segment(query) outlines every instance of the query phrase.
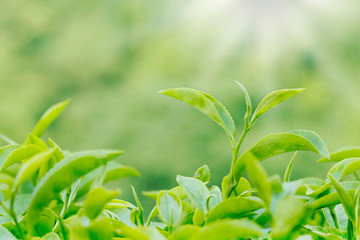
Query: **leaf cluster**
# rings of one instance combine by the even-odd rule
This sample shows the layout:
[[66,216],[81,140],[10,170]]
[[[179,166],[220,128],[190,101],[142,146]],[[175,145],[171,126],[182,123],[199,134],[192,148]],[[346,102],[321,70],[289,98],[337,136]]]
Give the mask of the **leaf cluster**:
[[[249,93],[241,84],[237,83],[245,96],[246,110],[241,134],[236,134],[237,126],[229,112],[222,103],[207,93],[188,88],[178,88],[161,91],[161,93],[177,99],[192,106],[214,120],[227,133],[232,149],[232,156],[229,173],[223,179],[221,186],[210,186],[210,169],[205,165],[199,168],[192,177],[178,175],[176,178],[178,185],[165,190],[142,192],[145,196],[154,199],[154,207],[148,217],[144,215],[144,210],[133,187],[134,203],[119,199],[120,189],[110,189],[106,183],[125,177],[140,176],[136,169],[120,164],[116,159],[124,152],[116,150],[91,150],[72,153],[61,149],[51,138],[46,142],[41,138],[44,131],[62,112],[70,101],[68,100],[57,104],[48,109],[22,144],[17,143],[7,137],[1,137],[7,143],[0,148],[0,239],[14,239],[79,240],[86,239],[181,240],[272,239],[276,240],[307,239],[360,239],[359,209],[360,189],[360,180],[357,172],[360,168],[360,148],[345,149],[330,155],[324,142],[315,132],[307,130],[296,130],[265,136],[249,149],[240,152],[241,146],[248,133],[263,114],[305,89],[286,89],[274,91],[263,98],[254,111]],[[319,162],[335,162],[325,179],[310,177],[291,181],[291,173],[299,151],[314,152],[320,156]],[[287,152],[294,152],[283,177],[278,175],[268,176],[261,162]]]

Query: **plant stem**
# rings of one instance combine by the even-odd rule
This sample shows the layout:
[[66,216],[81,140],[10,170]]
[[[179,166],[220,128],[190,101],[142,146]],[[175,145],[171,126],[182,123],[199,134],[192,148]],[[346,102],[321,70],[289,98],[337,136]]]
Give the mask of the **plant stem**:
[[237,142],[238,143],[234,146],[233,144],[233,152],[231,165],[229,182],[228,183],[225,194],[225,198],[229,198],[232,192],[235,188],[237,186],[237,182],[235,182],[234,177],[234,170],[236,162],[238,158],[240,147],[246,136],[250,128],[249,125],[246,124],[243,131],[241,136]]
[[17,219],[16,214],[14,210],[14,197],[12,197],[10,201],[10,209],[5,206],[6,205],[2,203],[4,202],[0,202],[1,207],[8,213],[13,220],[17,231],[18,231],[19,235],[22,240],[25,240],[24,236]]
[[59,216],[59,220],[57,220],[53,228],[53,231],[55,231],[55,230],[58,226],[60,221],[65,215],[68,209],[68,204],[70,196],[71,190],[71,188],[67,188],[66,191],[66,195],[65,197],[63,206]]

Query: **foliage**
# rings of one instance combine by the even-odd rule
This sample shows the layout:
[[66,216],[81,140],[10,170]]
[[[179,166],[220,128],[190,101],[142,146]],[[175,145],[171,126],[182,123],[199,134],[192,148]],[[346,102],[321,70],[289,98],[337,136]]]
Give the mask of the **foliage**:
[[[246,113],[244,119],[244,128],[241,134],[237,134],[235,122],[226,107],[209,94],[188,88],[169,89],[160,92],[191,105],[205,114],[219,124],[226,132],[233,150],[233,154],[229,174],[224,177],[221,186],[209,186],[210,170],[206,165],[198,169],[192,177],[176,176],[179,185],[167,190],[142,193],[156,201],[155,206],[148,217],[144,216],[144,210],[133,187],[135,204],[119,199],[120,189],[109,189],[105,184],[123,177],[138,176],[138,172],[131,167],[122,165],[114,160],[124,152],[113,150],[94,150],[72,153],[63,150],[52,140],[48,138],[48,144],[41,139],[42,133],[62,112],[70,100],[57,104],[47,110],[23,144],[19,144],[6,137],[2,138],[8,143],[0,148],[0,176],[1,180],[0,235],[2,239],[106,239],[144,239],[153,240],[170,239],[174,240],[189,239],[275,239],[360,239],[359,209],[360,195],[359,177],[356,172],[360,167],[360,155],[357,148],[329,154],[324,142],[315,132],[307,130],[298,130],[268,135],[249,149],[240,153],[240,148],[246,136],[260,116],[282,102],[303,91],[305,89],[285,89],[272,92],[263,99],[253,112],[249,94],[242,85],[238,83],[246,99]],[[320,162],[335,162],[325,180],[310,177],[291,181],[291,171],[298,151],[307,151],[316,153],[321,156]],[[295,152],[282,179],[279,175],[269,176],[260,162],[286,152]]]

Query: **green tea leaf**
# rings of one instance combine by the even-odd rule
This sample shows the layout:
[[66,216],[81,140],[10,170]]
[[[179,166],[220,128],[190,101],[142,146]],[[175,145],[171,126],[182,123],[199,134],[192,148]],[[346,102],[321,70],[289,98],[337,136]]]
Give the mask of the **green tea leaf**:
[[289,165],[288,165],[284,175],[284,182],[288,182],[290,181],[290,177],[293,166],[293,164],[297,154],[297,153],[296,151],[289,163]]
[[341,201],[348,216],[351,221],[355,223],[355,214],[354,209],[355,211],[355,205],[354,201],[350,195],[337,181],[332,175],[328,175],[331,181],[339,195]]
[[[247,179],[246,179],[243,177],[241,177],[237,184],[235,188],[232,192],[230,196],[230,197],[234,197],[239,196],[246,197],[251,196],[251,194],[250,189],[251,191],[251,186]],[[228,173],[223,179],[221,187],[222,187],[222,194],[223,198],[225,198],[226,190],[227,185],[228,187],[228,183],[230,176]]]
[[[55,214],[51,209],[47,208],[46,208],[41,212],[41,216],[38,218],[37,222],[34,227],[35,231],[41,236],[43,236],[52,231],[53,228],[55,223]],[[49,238],[50,237],[46,238],[49,239]]]
[[43,133],[58,116],[59,116],[70,101],[70,99],[67,100],[54,105],[47,110],[43,115],[36,125],[33,131],[33,134],[39,137],[41,137]]
[[[106,169],[106,171],[104,179],[104,184],[121,178],[128,177],[133,177],[140,176],[140,173],[135,169],[129,166],[121,165],[117,165],[117,166],[112,168]],[[82,197],[88,192],[92,185],[95,178],[99,173],[100,175],[100,169],[96,169],[85,176],[81,183],[80,187],[76,196],[76,200]]]
[[213,186],[209,189],[210,195],[210,196],[208,200],[207,201],[207,209],[210,210],[212,209],[219,204],[223,200],[221,191],[219,187],[217,186]]
[[202,212],[206,214],[207,212],[207,200],[210,196],[210,192],[209,191],[203,182],[197,179],[190,177],[185,177],[178,175],[176,179],[179,184],[184,188],[188,197],[193,201],[197,208],[199,208]]
[[246,161],[246,166],[249,176],[250,180],[252,184],[257,190],[258,195],[260,196],[268,208],[270,205],[272,193],[272,187],[268,179],[266,172],[264,168],[250,152],[247,156]]
[[10,154],[20,147],[22,146],[19,145],[5,145],[7,146],[0,147],[0,162],[1,168],[0,170],[4,169],[3,168],[4,163]]
[[[236,162],[234,170],[235,179],[237,180],[241,177],[245,170],[245,161],[246,157],[250,152],[258,161],[262,161],[271,157],[284,153],[298,151],[309,151],[317,153],[324,153],[327,146],[321,145],[314,145],[312,144],[319,135],[311,135],[312,131],[307,133],[312,137],[309,139],[304,137],[293,133],[282,133],[272,134],[267,136],[262,139],[255,145],[247,151],[240,156]],[[323,142],[318,140],[317,143]]]
[[257,238],[261,236],[265,236],[264,230],[260,227],[254,223],[247,220],[230,220],[224,219],[226,220],[219,220],[211,223],[203,227],[191,237],[190,240],[230,240],[239,238],[242,239]]
[[189,88],[175,88],[173,89],[168,89],[159,92],[162,94],[170,96],[186,103],[192,106],[202,112],[206,115],[211,118],[221,126],[227,133],[232,140],[235,133],[235,125],[231,116],[227,109],[217,100],[209,94],[205,93]]
[[246,128],[250,123],[250,119],[252,111],[252,107],[251,100],[250,96],[246,89],[242,84],[237,81],[235,81],[241,89],[245,97],[246,103],[246,113],[244,117],[245,124]]
[[[335,193],[330,193],[316,200],[310,204],[311,207],[316,210],[321,208],[333,206],[341,203],[341,200],[339,195],[336,191]],[[353,189],[347,189],[347,192],[351,195],[355,194],[355,190]]]
[[204,165],[201,167],[194,173],[193,177],[200,180],[206,184],[207,183],[210,181],[210,170],[208,166],[206,165]]
[[58,163],[42,178],[36,187],[33,194],[32,200],[28,209],[26,216],[30,225],[34,224],[34,223],[44,207],[48,205],[51,200],[56,199],[59,193],[79,178],[89,172],[113,159],[122,154],[123,152],[119,151],[105,150],[93,150],[91,151],[86,151],[75,153]]
[[296,233],[295,229],[306,220],[309,210],[305,204],[305,202],[293,196],[285,196],[278,201],[277,207],[273,216],[273,226],[271,234],[274,239],[291,239],[291,235]]
[[328,227],[314,226],[308,225],[304,225],[304,229],[305,228],[311,231],[311,233],[317,236],[319,236],[327,240],[344,240],[345,238],[345,234],[341,231],[335,228]]
[[330,158],[324,157],[318,160],[318,162],[337,162],[341,161],[345,159],[352,158],[360,158],[360,147],[354,147],[356,148],[352,148],[338,151],[334,153],[330,154]]
[[283,89],[281,90],[273,91],[262,99],[262,100],[258,105],[256,109],[250,122],[250,125],[253,125],[258,118],[263,114],[276,106],[281,103],[295,95],[305,90],[306,89]]
[[28,145],[35,145],[39,147],[44,150],[46,150],[48,147],[46,143],[39,137],[32,133],[28,135],[26,139],[24,144],[25,146]]
[[244,217],[245,217],[250,213],[263,207],[264,207],[263,203],[260,201],[254,198],[255,199],[251,198],[233,197],[235,198],[229,198],[224,200],[212,209],[209,213],[206,222],[209,223],[219,219],[223,219],[227,218],[238,219]]
[[40,168],[42,164],[44,164],[49,160],[52,155],[54,151],[54,149],[50,149],[42,153],[37,154],[32,157],[22,165],[19,171],[16,176],[15,181],[14,179],[13,192],[15,193],[23,182],[27,179],[29,179],[32,175],[36,173],[36,171]]
[[317,133],[313,131],[309,130],[300,129],[298,130],[293,130],[288,132],[291,133],[292,133],[303,137],[309,141],[318,151],[320,155],[327,157],[325,158],[330,158],[330,156],[325,143]]
[[10,153],[3,163],[1,167],[1,170],[3,170],[11,166],[12,165],[21,161],[25,161],[29,159],[31,157],[41,152],[43,150],[36,145],[26,145],[28,146],[23,146],[15,149],[15,150]]
[[183,225],[176,229],[174,233],[170,235],[168,239],[171,240],[187,240],[189,239],[198,232],[200,228],[196,226],[190,225]]
[[182,211],[182,207],[181,200],[176,194],[169,192],[163,191],[158,195],[157,200],[157,208],[161,217],[165,224],[170,227],[175,226],[178,224],[181,219]]
[[52,232],[50,233],[49,233],[42,237],[43,240],[61,240],[59,236],[60,235],[55,234],[57,233]]
[[85,201],[84,206],[86,216],[90,218],[90,219],[94,219],[95,218],[101,214],[106,204],[111,200],[120,194],[120,191],[114,190],[109,190],[102,187],[96,187],[98,188],[91,189],[91,190],[88,194]]

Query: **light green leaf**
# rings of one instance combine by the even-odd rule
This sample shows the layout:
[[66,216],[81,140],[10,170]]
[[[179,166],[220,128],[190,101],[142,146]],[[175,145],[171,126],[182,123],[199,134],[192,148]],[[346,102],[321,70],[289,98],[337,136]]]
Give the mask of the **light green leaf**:
[[250,119],[252,111],[252,107],[251,100],[250,96],[246,89],[242,84],[237,81],[235,81],[241,89],[245,97],[246,103],[246,113],[244,117],[245,124],[246,128],[250,123]]
[[209,94],[205,93],[189,88],[174,88],[172,89],[168,89],[159,92],[162,94],[170,96],[186,103],[192,106],[202,112],[206,115],[211,118],[221,126],[227,133],[232,141],[235,133],[235,125],[231,116],[227,109],[217,100]]
[[42,209],[49,204],[50,201],[57,198],[58,194],[67,187],[71,186],[72,183],[82,176],[100,166],[115,158],[123,153],[122,151],[102,150],[93,150],[91,151],[84,151],[73,154],[59,162],[43,177],[37,185],[33,193],[32,201],[28,209],[26,216],[29,224],[33,225],[40,214]]
[[58,116],[59,116],[70,101],[70,99],[67,100],[54,105],[47,110],[43,115],[36,125],[32,133],[37,136],[40,137],[41,137],[43,133]]
[[61,240],[59,236],[60,235],[55,234],[57,233],[52,232],[50,233],[49,233],[42,237],[43,240]]
[[167,226],[172,227],[177,225],[181,219],[182,211],[182,205],[181,200],[176,194],[169,192],[163,191],[158,195],[157,200],[157,208],[159,212],[161,218]]
[[11,240],[16,240],[17,238],[10,233],[7,229],[0,225],[0,235],[2,239]]
[[137,204],[138,209],[140,213],[142,213],[144,209],[143,208],[140,201],[139,200],[139,199],[137,195],[134,187],[132,186],[131,185],[133,196]]
[[179,184],[184,188],[188,197],[193,201],[197,208],[199,208],[202,212],[206,214],[207,212],[207,200],[210,196],[210,192],[209,191],[203,182],[197,179],[190,177],[185,177],[178,175],[176,179]]
[[355,214],[354,209],[355,211],[355,205],[354,201],[351,196],[337,181],[333,176],[329,175],[328,175],[331,181],[339,195],[340,199],[349,218],[354,224],[355,222]]
[[271,92],[271,93],[264,97],[257,107],[250,122],[250,126],[252,126],[259,117],[263,114],[291,97],[305,90],[306,89],[300,88],[302,89],[284,89]]
[[[236,162],[234,170],[235,179],[237,180],[241,177],[245,170],[245,161],[247,154],[251,153],[258,161],[262,161],[271,157],[284,153],[298,151],[309,151],[317,153],[325,152],[326,146],[322,145],[313,145],[314,139],[318,137],[318,135],[312,135],[310,131],[311,139],[306,138],[293,133],[278,133],[269,135],[260,140],[257,144],[241,155]],[[321,142],[320,140],[317,142]]]
[[341,204],[337,204],[334,208],[333,210],[335,214],[337,222],[338,228],[342,231],[346,231],[349,219],[347,215],[346,211],[343,205]]
[[344,240],[345,238],[345,234],[341,231],[335,228],[328,227],[314,226],[308,225],[304,225],[304,228],[308,229],[313,234],[317,236],[319,236],[327,240]]
[[[243,177],[241,177],[237,185],[233,191],[231,193],[230,197],[242,196],[243,197],[251,196],[251,191],[250,193],[251,187],[251,186],[247,179],[246,179]],[[223,198],[225,198],[226,190],[230,176],[228,173],[223,179],[221,187],[222,187]]]
[[239,238],[242,239],[257,238],[261,236],[265,236],[264,230],[260,227],[254,223],[247,220],[229,220],[225,219],[223,220],[215,221],[203,227],[190,238],[190,240],[230,240]]
[[358,158],[354,159],[345,159],[339,162],[338,162],[329,170],[328,175],[331,174],[335,179],[339,180],[343,177],[350,174],[355,172],[360,169],[360,159]]
[[50,138],[48,138],[48,141],[51,148],[55,149],[54,156],[56,160],[56,162],[58,162],[65,158],[65,155],[62,149]]
[[214,185],[209,189],[210,195],[210,196],[207,202],[208,202],[208,204],[207,209],[210,210],[212,209],[219,204],[223,200],[221,191],[219,187]]
[[297,130],[293,130],[288,132],[291,133],[292,133],[303,137],[309,141],[318,151],[320,155],[327,157],[325,158],[330,158],[330,156],[325,143],[317,133],[310,130],[301,129]]
[[212,209],[209,213],[208,217],[206,221],[208,223],[221,219],[229,218],[238,219],[244,217],[245,217],[250,213],[263,207],[264,207],[263,203],[255,198],[249,198],[235,197],[233,198],[229,198],[224,200]]
[[207,183],[210,181],[210,170],[208,166],[206,165],[204,165],[201,167],[194,173],[193,177],[200,180],[206,184]]
[[324,157],[318,160],[318,162],[337,162],[341,161],[345,159],[352,158],[360,158],[360,147],[353,147],[355,148],[346,149],[338,151],[334,153],[330,154],[330,158]]
[[293,168],[293,164],[297,154],[297,153],[296,151],[289,163],[285,172],[284,177],[284,182],[289,182],[290,180],[290,178],[291,172]]
[[3,169],[3,165],[6,160],[11,153],[20,147],[22,146],[18,145],[5,145],[7,146],[0,147],[0,163],[1,167],[0,171],[1,170]]
[[[107,166],[103,184],[104,183],[105,184],[109,182],[114,181],[121,178],[127,177],[131,177],[140,176],[140,173],[135,169],[129,166],[121,165],[116,164],[116,166],[112,168],[108,168],[108,166]],[[80,187],[76,196],[76,200],[84,196],[89,190],[95,179],[100,173],[100,169],[96,169],[85,176],[81,183]]]
[[47,144],[39,137],[32,133],[28,135],[25,141],[24,145],[36,145],[42,149],[45,150],[48,148]]
[[54,149],[50,149],[44,152],[40,153],[39,153],[33,156],[23,164],[18,172],[14,181],[13,189],[13,193],[17,192],[20,186],[25,180],[30,178],[42,165],[47,163],[47,162],[53,154],[54,153]]
[[268,179],[266,172],[264,168],[251,153],[248,153],[248,154],[246,158],[246,166],[249,176],[250,180],[252,184],[257,190],[258,195],[260,196],[268,208],[270,205],[272,193],[272,188],[271,184]]
[[285,196],[278,201],[277,207],[273,216],[273,226],[271,234],[274,239],[291,239],[291,235],[296,233],[295,229],[306,220],[307,216],[308,216],[309,210],[305,204],[305,202],[293,196]]
[[[336,191],[335,193],[330,193],[316,200],[309,205],[315,210],[336,205],[342,203],[339,195]],[[345,182],[343,182],[341,183],[348,193],[352,196],[353,196],[356,190],[354,189],[347,189],[343,184]]]
[[168,239],[171,240],[187,240],[189,239],[198,232],[200,228],[196,226],[190,225],[183,225],[176,229],[174,233],[170,235]]
[[98,188],[91,189],[86,198],[84,205],[85,213],[90,219],[94,219],[95,218],[101,214],[106,204],[111,200],[120,194],[120,191],[114,190],[109,190],[102,187],[96,187]]
[[1,170],[3,170],[18,162],[28,160],[28,158],[29,158],[41,152],[42,150],[41,148],[36,145],[32,145],[23,146],[15,149],[15,150],[10,153],[3,163],[1,167]]

